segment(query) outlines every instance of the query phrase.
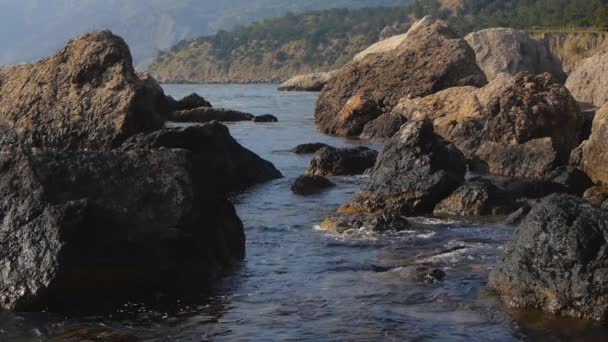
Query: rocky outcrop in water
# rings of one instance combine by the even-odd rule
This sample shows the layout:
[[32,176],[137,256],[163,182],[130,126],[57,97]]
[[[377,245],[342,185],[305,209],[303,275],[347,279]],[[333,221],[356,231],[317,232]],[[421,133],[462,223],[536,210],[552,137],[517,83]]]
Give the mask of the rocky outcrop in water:
[[169,117],[168,120],[173,122],[188,123],[205,123],[213,121],[228,122],[249,121],[253,120],[255,116],[251,114],[234,110],[221,108],[201,107],[193,109],[173,112]]
[[407,229],[411,224],[402,216],[389,213],[384,213],[382,214],[364,214],[338,215],[330,216],[323,221],[320,226],[322,229],[340,234],[344,233],[350,230],[365,230],[375,232],[401,231]]
[[471,33],[464,38],[475,51],[477,62],[489,80],[493,80],[501,73],[506,73],[512,75],[525,71],[534,74],[541,74],[547,72],[553,74],[557,80],[562,82],[566,79],[566,75],[559,60],[555,58],[543,42],[533,39],[525,33],[511,28],[491,28]]
[[319,150],[325,147],[332,147],[328,145],[323,143],[305,143],[307,144],[302,144],[297,146],[290,151],[296,154],[313,154],[317,152]]
[[169,100],[171,110],[175,111],[188,110],[194,109],[202,107],[212,107],[211,103],[209,102],[199,95],[195,93],[186,96],[179,100],[176,100],[171,97],[168,97],[168,102]]
[[579,62],[569,76],[565,84],[575,98],[579,101],[593,104],[594,105],[600,107],[608,102],[608,81],[606,81],[608,74],[608,51],[603,51]]
[[[346,65],[325,87],[321,93],[316,105],[315,118],[317,126],[322,132],[344,136],[358,136],[366,123],[378,117],[383,112],[390,112],[401,98],[425,96],[451,87],[468,85],[481,86],[487,83],[485,76],[477,65],[474,53],[468,44],[443,23],[429,18],[425,18],[413,26],[402,41],[393,49],[377,51]],[[356,98],[365,99],[367,103],[375,103],[374,108],[356,111],[350,110]]]
[[514,238],[506,245],[504,253],[497,267],[490,276],[489,286],[495,290],[506,305],[516,308],[528,308],[541,310],[564,316],[569,316],[588,319],[604,320],[608,318],[608,265],[606,256],[608,235],[608,211],[594,207],[579,198],[568,195],[553,195],[546,198],[532,209],[515,232]]
[[54,55],[37,63],[4,68],[0,73],[0,146],[21,144],[36,147],[64,150],[107,149],[117,146],[128,137],[141,132],[148,132],[161,128],[166,114],[169,110],[167,100],[160,86],[152,79],[140,79],[133,68],[131,54],[124,40],[108,31],[100,31],[79,36]]
[[360,139],[367,140],[383,141],[392,137],[397,132],[398,132],[402,125],[406,123],[407,119],[402,115],[398,113],[388,113],[382,115],[366,124],[365,125],[361,134],[360,135]]
[[444,215],[455,216],[475,216],[504,215],[513,212],[516,207],[514,202],[509,193],[501,189],[488,180],[482,179],[476,179],[468,182],[460,187],[449,196],[442,200],[434,209],[434,214],[440,216]]
[[340,209],[340,213],[374,213],[379,211],[394,212],[404,215],[410,215],[431,212],[440,201],[459,187],[464,180],[466,168],[466,160],[462,153],[453,145],[434,134],[432,123],[423,121],[417,121],[406,124],[387,142],[374,167],[370,172],[370,180],[349,204]]
[[286,81],[279,86],[278,90],[283,91],[309,91],[316,92],[321,91],[330,79],[336,75],[339,71],[335,71],[314,73],[296,76]]
[[357,175],[362,174],[368,169],[375,165],[374,164],[379,153],[366,147],[347,148],[339,149],[331,147],[324,147],[315,153],[306,172],[306,175],[335,176],[344,175]]
[[483,88],[466,87],[452,88],[426,97],[414,99],[403,99],[395,109],[410,120],[432,120],[437,133],[449,141],[455,143],[468,158],[475,160],[474,166],[482,171],[488,171],[504,176],[542,178],[553,168],[566,163],[572,150],[579,144],[579,139],[584,120],[579,113],[579,107],[566,88],[559,84],[550,74],[536,75],[521,73],[513,77],[503,74]]
[[322,176],[315,175],[311,176],[301,176],[295,179],[291,185],[291,189],[294,193],[302,195],[310,195],[319,193],[327,189],[335,186],[335,184],[328,179]]

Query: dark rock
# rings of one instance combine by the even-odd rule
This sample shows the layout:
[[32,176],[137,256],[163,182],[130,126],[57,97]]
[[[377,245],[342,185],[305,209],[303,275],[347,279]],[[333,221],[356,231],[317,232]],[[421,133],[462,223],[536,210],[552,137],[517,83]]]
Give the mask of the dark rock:
[[212,107],[212,105],[202,97],[195,93],[191,93],[193,94],[188,95],[177,101],[174,100],[175,102],[171,108],[175,111],[190,110],[202,107]]
[[517,180],[507,184],[505,187],[505,191],[514,199],[537,199],[556,193],[567,193],[568,189],[565,185],[548,180]]
[[409,227],[409,222],[402,216],[394,213],[388,214],[363,214],[341,215],[336,215],[328,217],[321,225],[321,228],[325,230],[335,232],[340,234],[350,230],[358,230],[362,229],[376,232],[399,231],[403,230]]
[[107,150],[119,145],[123,140],[135,134],[160,129],[169,110],[167,100],[161,87],[152,78],[140,79],[133,68],[131,54],[125,41],[108,31],[100,31],[79,36],[54,55],[37,63],[3,68],[0,74],[0,142],[2,146],[20,144],[33,147],[63,150]]
[[535,206],[516,230],[514,237],[506,246],[504,253],[497,267],[490,275],[489,286],[494,289],[507,306],[518,308],[527,308],[541,310],[560,315],[587,319],[604,320],[608,318],[608,249],[606,243],[608,236],[608,212],[590,205],[580,198],[570,195],[551,195]]
[[[244,257],[245,240],[243,226],[230,202],[209,192],[203,185],[210,175],[199,174],[191,169],[188,150],[163,150],[150,151],[70,152],[36,152],[4,151],[1,156],[0,207],[3,217],[0,233],[0,308],[10,310],[25,310],[66,305],[71,302],[85,302],[124,296],[138,296],[159,291],[182,291],[192,286],[198,288],[217,276],[218,272]],[[211,172],[215,178],[221,174]]]
[[406,215],[431,212],[440,201],[459,187],[464,180],[466,169],[466,161],[462,153],[453,145],[446,142],[441,138],[434,134],[432,123],[416,121],[407,124],[387,142],[374,167],[370,173],[370,179],[367,185],[355,197],[352,202],[339,210],[344,213],[373,213],[384,210],[393,211]]
[[548,181],[562,185],[566,189],[568,193],[579,196],[583,195],[585,191],[594,185],[593,183],[585,173],[575,167],[569,166],[561,166],[552,171],[545,179]]
[[490,181],[485,179],[476,179],[466,183],[440,202],[434,209],[434,215],[471,216],[504,215],[513,211],[515,205],[508,193],[499,188]]
[[278,119],[274,116],[270,114],[264,114],[266,115],[255,116],[252,120],[253,122],[264,123],[274,123],[278,122]]
[[389,114],[384,114],[373,120],[369,122],[365,125],[361,134],[360,138],[364,140],[383,140],[391,138],[396,132],[398,132],[402,125],[406,123],[407,119],[399,113],[387,113]]
[[[324,87],[317,102],[315,113],[315,120],[320,132],[345,136],[358,136],[365,124],[379,116],[382,112],[390,112],[400,99],[406,97],[414,98],[431,94],[450,87],[470,85],[479,86],[486,84],[486,77],[476,63],[474,52],[468,44],[442,22],[426,17],[414,25],[402,39],[394,41],[388,39],[373,46],[366,50],[365,56],[360,56],[342,68]],[[355,99],[365,99],[368,104],[376,103],[376,109],[352,111],[353,102],[363,103]],[[354,106],[359,109],[365,106]]]
[[129,139],[120,148],[124,150],[144,150],[164,148],[173,149],[184,149],[192,152],[190,159],[192,165],[205,182],[205,186],[208,192],[223,193],[242,190],[251,185],[282,177],[281,173],[275,168],[273,164],[261,158],[254,153],[243,147],[231,136],[227,127],[217,121],[205,124],[178,128],[164,129],[148,134],[140,134]]
[[296,154],[313,154],[325,147],[332,148],[334,148],[326,144],[322,143],[309,143],[305,144],[302,144],[297,146],[293,149],[290,151]]
[[291,190],[296,194],[305,195],[317,194],[328,188],[334,187],[336,185],[326,178],[322,176],[313,175],[315,176],[301,176],[294,180],[291,186]]
[[250,121],[254,119],[254,115],[234,110],[220,108],[200,107],[192,110],[174,111],[169,117],[169,121],[185,123],[189,122],[196,123],[205,123],[213,121],[227,122]]
[[424,266],[409,266],[396,269],[400,277],[408,281],[416,282],[429,283],[434,283],[444,281],[446,274],[443,270],[435,268],[431,268]]
[[598,207],[602,206],[604,202],[608,199],[608,187],[604,186],[595,186],[586,190],[583,195],[583,198],[590,203]]
[[519,225],[530,211],[532,207],[526,204],[514,212],[509,215],[504,221],[503,223],[506,225],[514,226]]
[[371,168],[374,164],[379,153],[366,147],[347,148],[339,149],[328,147],[324,147],[315,153],[307,170],[306,175],[336,176],[341,175],[354,175],[363,174],[367,169]]

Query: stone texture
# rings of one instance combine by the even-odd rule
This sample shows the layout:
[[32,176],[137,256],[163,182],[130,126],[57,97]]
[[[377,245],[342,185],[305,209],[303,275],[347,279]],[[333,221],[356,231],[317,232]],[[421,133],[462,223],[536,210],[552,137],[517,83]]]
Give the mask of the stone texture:
[[323,176],[314,175],[312,176],[301,176],[295,179],[291,185],[291,189],[294,193],[302,195],[310,195],[319,193],[327,189],[335,186],[335,184]]
[[608,236],[608,211],[591,206],[581,199],[570,195],[553,195],[544,199],[532,209],[515,232],[513,239],[506,245],[504,253],[496,269],[491,273],[489,284],[509,307],[537,309],[560,315],[589,319],[604,320],[608,318],[608,249],[606,243]]
[[350,230],[367,230],[375,232],[400,231],[406,229],[410,226],[409,222],[402,216],[385,213],[386,214],[364,214],[342,215],[336,215],[328,217],[321,223],[321,228],[325,230],[341,234]]
[[602,51],[578,63],[574,69],[570,74],[565,84],[575,98],[579,101],[593,104],[594,105],[600,107],[608,102],[608,51]]
[[332,147],[326,144],[322,143],[305,143],[307,144],[302,144],[297,146],[290,151],[296,154],[313,154],[319,150],[325,147],[328,147],[332,148]]
[[374,164],[379,153],[366,147],[347,148],[339,149],[328,147],[324,147],[315,153],[306,172],[306,175],[335,176],[342,175],[357,175],[362,174],[368,169],[375,165]]
[[368,140],[382,141],[392,137],[397,132],[398,132],[402,125],[406,123],[407,119],[399,113],[387,113],[389,114],[384,114],[369,122],[365,125],[359,139]]
[[169,121],[183,123],[207,123],[213,121],[227,122],[248,121],[254,120],[255,116],[251,114],[229,109],[205,107],[201,107],[189,110],[176,111],[171,114],[168,119]]
[[588,140],[584,141],[576,150],[572,152],[571,163],[579,167],[596,183],[604,184],[608,185],[608,153],[605,152],[608,151],[608,105],[604,105],[596,114],[593,123],[592,132]]
[[140,79],[135,72],[129,48],[123,40],[108,31],[100,31],[79,36],[54,55],[37,63],[4,68],[0,73],[0,145],[23,144],[27,146],[63,150],[105,150],[115,147],[128,137],[141,132],[147,132],[162,128],[164,117],[169,110],[167,100],[160,86],[152,78]]
[[524,32],[509,28],[490,28],[468,34],[465,39],[475,52],[478,64],[484,72],[488,80],[493,80],[501,73],[506,73],[512,75],[525,71],[534,74],[542,74],[546,72],[553,74],[560,82],[565,81],[566,75],[559,60],[550,52],[543,42],[532,38]]
[[474,179],[466,183],[440,202],[434,209],[434,214],[439,216],[443,215],[454,216],[476,216],[503,215],[511,213],[515,208],[515,204],[509,194],[495,185],[491,181],[484,179]]

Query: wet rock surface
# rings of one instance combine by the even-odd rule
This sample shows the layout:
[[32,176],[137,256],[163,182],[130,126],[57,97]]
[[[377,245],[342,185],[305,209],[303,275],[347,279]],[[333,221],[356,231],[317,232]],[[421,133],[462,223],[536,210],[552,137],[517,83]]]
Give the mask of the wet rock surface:
[[376,161],[378,152],[366,147],[362,147],[338,149],[331,147],[323,147],[315,153],[306,172],[306,175],[337,176],[342,175],[357,175],[362,174],[368,169],[372,167]]
[[489,284],[509,307],[537,309],[560,315],[599,320],[608,318],[608,271],[606,242],[608,238],[608,212],[587,203],[582,199],[569,195],[551,195],[535,205],[515,232],[514,238],[506,245],[505,252],[497,267],[491,274]]
[[350,230],[366,230],[376,232],[399,231],[407,229],[410,225],[406,218],[402,216],[393,214],[347,214],[345,215],[336,215],[326,218],[322,224],[321,222],[321,228],[325,230],[341,234]]
[[302,195],[310,195],[319,193],[327,189],[335,186],[335,184],[328,179],[322,176],[315,175],[311,176],[301,176],[297,178],[292,182],[291,187],[292,192]]
[[265,114],[263,115],[255,116],[252,120],[253,122],[262,123],[274,123],[278,122],[278,118],[276,116],[269,114]]

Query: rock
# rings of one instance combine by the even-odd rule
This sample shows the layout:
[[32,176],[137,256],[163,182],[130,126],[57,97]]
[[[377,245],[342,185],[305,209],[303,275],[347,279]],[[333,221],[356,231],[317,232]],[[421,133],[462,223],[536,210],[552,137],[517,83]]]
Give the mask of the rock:
[[378,140],[380,141],[391,138],[401,127],[401,126],[407,122],[406,118],[400,114],[396,113],[387,113],[389,114],[384,114],[369,122],[365,125],[359,139],[368,140]]
[[545,179],[551,182],[562,185],[568,193],[578,196],[582,196],[586,190],[594,185],[588,176],[582,171],[571,166],[561,166],[552,171]]
[[128,137],[141,132],[148,132],[162,128],[164,117],[169,110],[167,100],[160,86],[152,78],[140,79],[133,68],[131,54],[125,41],[108,31],[100,31],[79,36],[54,55],[37,63],[4,68],[0,74],[0,146],[19,144],[27,146],[63,150],[106,150],[117,146]]
[[335,184],[323,176],[314,175],[312,176],[301,176],[294,180],[291,186],[291,190],[296,194],[305,195],[317,194],[328,188],[334,187]]
[[[379,48],[363,57],[358,58],[341,69],[339,73],[329,81],[321,93],[317,102],[315,113],[315,121],[320,131],[331,134],[353,136],[359,135],[365,124],[374,119],[384,112],[390,112],[401,98],[425,96],[451,87],[468,85],[483,86],[487,80],[476,63],[474,53],[465,41],[447,27],[443,22],[434,20],[427,17],[414,25],[402,39],[396,43],[394,48]],[[373,110],[360,113],[354,121],[349,108],[355,96],[377,104]],[[380,42],[381,45],[391,45],[392,38]]]
[[382,105],[376,101],[368,97],[360,95],[353,95],[344,105],[336,117],[332,119],[331,127],[329,133],[347,137],[356,137],[361,133],[367,123],[379,117],[383,112]]
[[514,237],[506,246],[504,253],[497,267],[490,275],[489,286],[494,289],[506,305],[515,308],[527,308],[541,310],[560,315],[588,319],[605,320],[608,316],[608,267],[606,253],[606,241],[608,237],[608,211],[593,207],[581,199],[570,195],[551,195],[535,206],[516,230]]
[[244,121],[250,121],[254,119],[254,115],[234,110],[220,108],[201,107],[189,110],[177,111],[173,112],[169,117],[169,121],[183,123],[187,122],[200,123],[205,123],[213,121],[229,122]]
[[190,94],[184,97],[178,101],[176,101],[172,108],[175,111],[190,110],[202,107],[208,107],[208,108],[212,107],[211,103],[207,101],[202,97],[195,93]]
[[576,99],[582,102],[591,103],[596,106],[601,107],[608,102],[608,84],[606,80],[608,77],[608,72],[605,67],[608,62],[608,51],[603,51],[579,62],[567,78],[565,85]]
[[[407,33],[409,27],[409,23],[401,23],[397,22],[390,25],[385,26],[381,32],[379,37],[379,41],[382,41],[398,35],[402,35],[406,33]],[[362,58],[365,54],[361,53],[360,52]]]
[[440,201],[459,187],[464,180],[466,169],[466,160],[462,153],[453,145],[434,134],[432,124],[428,122],[415,121],[406,124],[387,142],[374,167],[370,172],[370,180],[350,203],[340,209],[340,213],[375,213],[380,211],[391,212],[396,212],[403,215],[411,215],[431,212]]
[[568,193],[568,189],[565,185],[549,180],[528,179],[524,180],[518,180],[508,183],[503,189],[513,198],[518,200],[535,199],[542,198],[555,193]]
[[274,115],[268,114],[263,115],[255,116],[252,120],[253,122],[262,123],[274,123],[278,122],[278,120]]
[[368,169],[375,165],[374,164],[379,153],[366,147],[347,148],[339,149],[328,147],[324,147],[315,153],[307,170],[306,175],[336,176],[343,175],[357,175],[362,174]]
[[322,229],[340,234],[344,233],[350,230],[367,230],[375,232],[401,231],[409,227],[409,223],[402,215],[386,214],[364,214],[342,215],[337,215],[331,216],[325,219],[321,226]]
[[508,193],[499,188],[490,181],[485,179],[475,179],[466,183],[440,202],[434,209],[434,215],[440,216],[444,215],[455,216],[476,216],[503,215],[513,212],[515,205]]
[[316,92],[321,91],[327,82],[339,72],[336,69],[335,71],[314,73],[296,76],[281,84],[278,89],[281,91],[309,91]]
[[400,267],[394,270],[394,271],[398,273],[400,277],[408,281],[416,282],[429,283],[434,283],[444,281],[446,274],[443,270],[435,268],[431,268],[424,266],[408,266],[406,267]]
[[531,208],[529,205],[524,205],[514,212],[509,215],[504,221],[503,224],[510,226],[515,226],[520,224],[529,212],[530,212]]
[[608,187],[604,186],[596,186],[589,188],[584,192],[583,197],[585,200],[594,205],[599,207],[603,205],[603,204],[608,198]]
[[306,144],[302,144],[297,146],[290,151],[296,154],[313,154],[319,150],[325,147],[334,148],[324,143],[308,143]]
[[485,142],[478,148],[475,154],[475,165],[474,170],[479,171],[488,172],[492,174],[509,177],[536,179],[542,179],[556,167],[560,162],[553,146],[551,137],[531,140],[523,144],[508,144],[492,142]]
[[492,80],[496,78],[498,74],[503,73],[514,75],[520,72],[526,71],[532,74],[542,74],[546,72],[553,74],[557,80],[561,82],[565,81],[566,75],[560,62],[549,50],[543,42],[532,38],[524,32],[509,28],[491,28],[471,33],[464,38],[475,51],[478,64],[484,72],[488,80]]
[[[132,137],[120,147],[124,150],[145,150],[165,148],[170,149],[184,149],[191,152],[190,161],[191,165],[202,178],[205,174],[205,187],[209,193],[218,193],[223,194],[242,190],[252,185],[283,177],[273,164],[261,158],[254,153],[240,145],[231,135],[227,127],[217,121],[205,124],[178,128],[168,128],[148,134],[140,134]],[[218,173],[222,177],[217,177],[214,172]]]
[[581,168],[591,179],[595,183],[608,184],[608,155],[606,152],[608,148],[608,104],[600,109],[596,114],[593,123],[592,133],[587,141],[583,142],[579,148],[572,152],[571,163]]
[[[505,176],[542,176],[553,167],[567,163],[570,153],[579,143],[579,138],[584,119],[579,115],[579,107],[566,88],[560,85],[550,74],[536,75],[521,73],[513,77],[503,74],[482,88],[467,87],[453,88],[418,99],[402,99],[395,110],[410,120],[432,120],[436,133],[456,145],[469,158],[495,165],[495,169]],[[495,151],[508,155],[512,158],[511,165],[501,162],[502,157],[485,160],[493,157]],[[485,149],[478,153],[479,148],[485,144]],[[526,170],[518,170],[521,165]]]

